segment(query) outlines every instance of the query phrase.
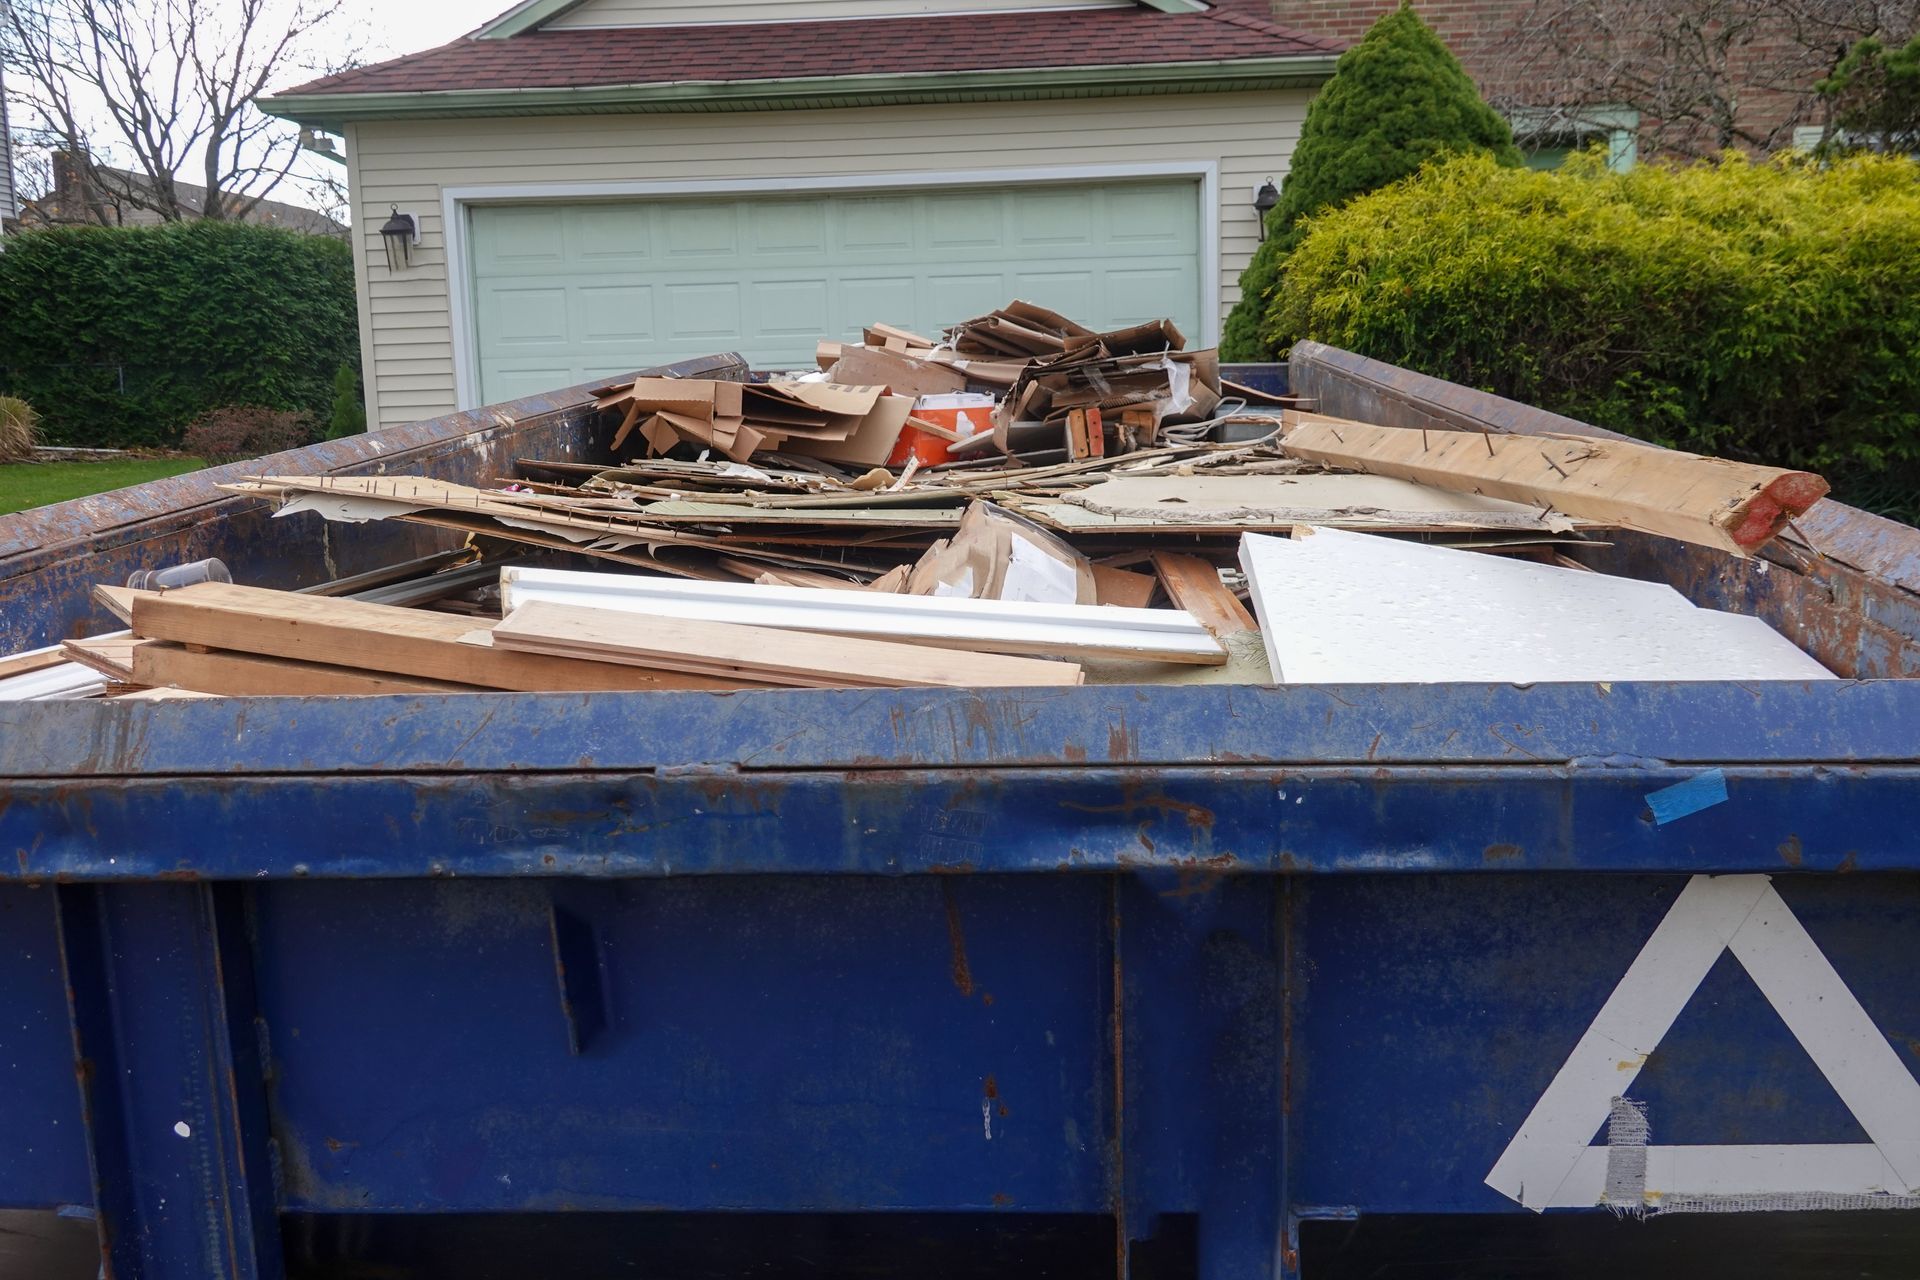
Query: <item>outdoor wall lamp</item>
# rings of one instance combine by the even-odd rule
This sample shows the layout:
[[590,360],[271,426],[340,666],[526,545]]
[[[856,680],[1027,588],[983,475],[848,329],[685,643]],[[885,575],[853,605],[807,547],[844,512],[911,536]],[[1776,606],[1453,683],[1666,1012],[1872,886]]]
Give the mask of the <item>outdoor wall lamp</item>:
[[1260,226],[1260,238],[1263,242],[1267,235],[1266,216],[1279,202],[1279,192],[1270,177],[1256,192],[1253,203],[1256,210]]
[[391,216],[380,229],[385,248],[387,263],[390,272],[401,272],[408,264],[411,247],[420,244],[418,219],[415,215],[398,211],[397,206],[392,206]]

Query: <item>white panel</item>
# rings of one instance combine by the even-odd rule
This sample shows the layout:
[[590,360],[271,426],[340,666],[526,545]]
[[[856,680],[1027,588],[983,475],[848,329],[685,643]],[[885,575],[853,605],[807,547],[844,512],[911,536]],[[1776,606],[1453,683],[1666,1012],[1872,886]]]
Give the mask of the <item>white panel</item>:
[[1663,680],[1832,679],[1819,664],[1756,618],[1698,609],[1665,585],[1360,533],[1318,527],[1302,540],[1246,534],[1240,546],[1276,681],[1291,683],[1514,682]]

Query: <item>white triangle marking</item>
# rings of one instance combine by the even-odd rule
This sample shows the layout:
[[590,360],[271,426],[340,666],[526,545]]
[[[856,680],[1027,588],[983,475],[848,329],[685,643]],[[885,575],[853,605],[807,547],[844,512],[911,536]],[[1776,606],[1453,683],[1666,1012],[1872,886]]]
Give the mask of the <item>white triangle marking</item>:
[[1640,952],[1485,1179],[1486,1184],[1535,1211],[1606,1204],[1607,1148],[1588,1144],[1713,966],[1722,951],[1731,950],[1870,1138],[1866,1144],[1648,1146],[1647,1199],[1663,1196],[1920,1194],[1920,1082],[1915,1079],[1765,875],[1693,876]]

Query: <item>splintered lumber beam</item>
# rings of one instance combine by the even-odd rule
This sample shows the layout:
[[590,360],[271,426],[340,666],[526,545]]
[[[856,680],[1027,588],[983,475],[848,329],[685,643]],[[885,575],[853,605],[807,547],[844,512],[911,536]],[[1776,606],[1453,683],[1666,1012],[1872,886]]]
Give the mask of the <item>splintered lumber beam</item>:
[[190,647],[162,641],[139,641],[132,651],[132,683],[223,696],[293,696],[481,691],[478,686],[225,650]]
[[523,691],[594,691],[740,688],[740,681],[514,651],[460,642],[481,625],[473,619],[382,605],[225,584],[205,583],[134,599],[132,610],[135,633],[146,638],[497,689]]
[[131,588],[113,586],[108,584],[97,584],[91,592],[94,602],[112,614],[121,622],[130,624],[132,605],[135,598],[144,593]]
[[1817,475],[1702,456],[1626,441],[1559,435],[1519,435],[1383,427],[1313,414],[1289,412],[1283,447],[1292,456],[1328,465],[1542,506],[1597,523],[1661,535],[1746,556],[1758,549],[1828,492],[1828,483]]
[[1155,551],[1150,558],[1173,605],[1192,614],[1217,637],[1257,630],[1255,619],[1234,593],[1228,589],[1211,563],[1195,555]]
[[945,649],[858,637],[838,636],[541,602],[520,605],[491,631],[494,648],[573,655],[680,670],[732,674],[769,683],[810,687],[857,686],[869,687],[948,686],[971,688],[1079,685],[1083,674],[1077,663]]
[[132,679],[133,655],[140,642],[127,632],[111,635],[65,641],[62,648],[71,659],[120,682],[143,683]]

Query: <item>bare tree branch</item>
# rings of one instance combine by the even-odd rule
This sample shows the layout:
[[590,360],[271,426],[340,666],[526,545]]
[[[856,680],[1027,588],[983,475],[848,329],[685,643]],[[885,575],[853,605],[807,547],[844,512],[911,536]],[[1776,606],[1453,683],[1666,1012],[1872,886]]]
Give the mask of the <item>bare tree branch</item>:
[[316,31],[340,14],[342,0],[85,0],[5,0],[0,3],[0,57],[15,80],[34,135],[62,154],[76,194],[91,221],[117,223],[125,210],[143,210],[163,220],[245,218],[290,174],[299,156],[295,127],[264,115],[255,104],[272,80],[303,68]]
[[1487,87],[1496,107],[1556,109],[1570,117],[1604,107],[1637,112],[1642,152],[1699,158],[1732,147],[1766,151],[1788,143],[1797,127],[1826,123],[1828,113],[1812,89],[1857,39],[1876,34],[1910,35],[1920,17],[1920,0],[1524,0],[1514,25],[1485,40],[1481,60],[1500,69],[1498,82]]

